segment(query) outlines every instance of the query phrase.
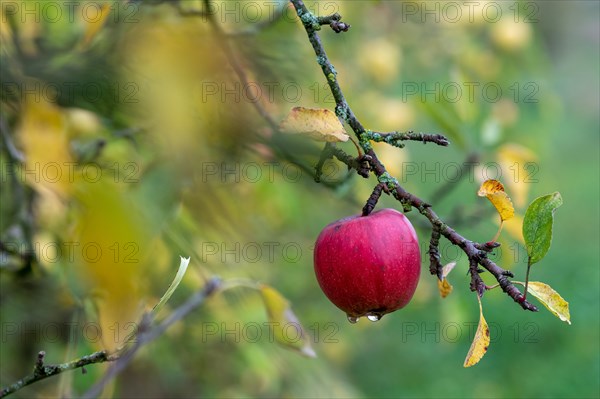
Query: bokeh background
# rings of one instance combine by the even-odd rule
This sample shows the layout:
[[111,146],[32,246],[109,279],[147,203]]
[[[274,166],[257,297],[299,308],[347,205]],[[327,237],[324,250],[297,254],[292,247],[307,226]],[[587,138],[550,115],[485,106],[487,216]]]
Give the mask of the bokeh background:
[[[143,311],[156,303],[176,273],[180,255],[191,257],[190,269],[165,310],[176,308],[212,275],[268,283],[287,297],[306,330],[319,358],[311,359],[271,342],[264,305],[256,291],[241,288],[216,296],[141,352],[104,394],[119,397],[547,397],[600,397],[599,243],[599,3],[594,1],[483,1],[477,2],[307,1],[308,8],[321,15],[339,12],[352,27],[348,33],[336,34],[325,26],[320,34],[351,106],[364,125],[376,131],[409,130],[446,133],[452,143],[448,149],[414,142],[402,149],[375,146],[383,161],[405,188],[432,203],[436,212],[465,236],[477,241],[491,240],[499,225],[489,202],[475,195],[482,179],[501,179],[516,206],[518,216],[505,226],[494,260],[523,280],[526,260],[519,224],[529,201],[558,190],[565,202],[556,212],[553,245],[547,257],[533,267],[532,279],[550,284],[570,303],[572,326],[560,321],[542,307],[539,313],[527,313],[499,290],[488,291],[483,300],[484,314],[491,328],[492,342],[487,355],[474,368],[462,368],[478,319],[478,304],[469,287],[466,256],[442,240],[443,262],[458,262],[450,278],[454,292],[440,299],[435,278],[428,274],[425,256],[420,284],[411,305],[374,323],[363,320],[354,325],[321,294],[312,270],[312,245],[320,230],[331,221],[359,212],[376,182],[349,175],[342,165],[328,161],[321,185],[312,179],[321,144],[277,132],[257,111],[257,106],[277,122],[294,106],[335,107],[301,25],[285,1],[212,1],[208,17],[202,1],[60,2],[50,1],[2,2],[1,40],[2,120],[0,311],[0,385],[5,386],[30,372],[37,352],[45,349],[48,362],[62,362],[102,348],[118,348]],[[26,387],[14,397],[78,396],[101,377],[107,365],[95,365]],[[406,214],[417,228],[425,254],[430,230],[415,211]],[[378,206],[401,207],[387,197]],[[341,146],[353,155],[351,142]]]

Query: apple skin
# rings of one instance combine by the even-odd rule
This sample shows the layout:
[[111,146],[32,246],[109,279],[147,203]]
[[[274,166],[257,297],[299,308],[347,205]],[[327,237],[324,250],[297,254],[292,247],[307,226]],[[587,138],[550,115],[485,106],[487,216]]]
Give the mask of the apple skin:
[[374,321],[386,314],[402,308],[408,304],[416,289],[419,279],[421,267],[421,256],[417,235],[410,221],[401,213],[393,209],[384,209],[373,212],[369,216],[356,215],[341,219],[326,226],[317,238],[314,251],[314,265],[316,277],[321,288],[330,301],[346,313],[349,319],[354,322],[360,317],[367,316]]

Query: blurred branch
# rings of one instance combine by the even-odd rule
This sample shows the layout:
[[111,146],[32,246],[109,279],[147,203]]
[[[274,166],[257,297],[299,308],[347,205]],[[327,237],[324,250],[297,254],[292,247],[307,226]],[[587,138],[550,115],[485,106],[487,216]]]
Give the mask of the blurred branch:
[[0,133],[2,137],[2,146],[10,161],[17,163],[25,163],[25,157],[14,145],[11,139],[9,132],[8,126],[4,118],[0,117]]
[[221,280],[218,278],[213,278],[205,284],[203,289],[192,296],[182,305],[176,309],[165,319],[159,324],[153,327],[150,326],[152,319],[149,313],[145,314],[135,336],[136,340],[134,344],[122,352],[100,381],[88,390],[83,396],[83,398],[93,398],[98,396],[102,391],[105,385],[113,379],[125,369],[133,359],[135,354],[140,348],[149,343],[161,335],[173,324],[187,316],[190,312],[199,306],[209,297],[216,292],[221,285]]
[[[260,26],[247,32],[232,33],[226,33],[219,24],[212,13],[208,11],[189,10],[180,10],[181,15],[186,16],[193,16],[206,18],[213,27],[222,44],[222,49],[229,63],[238,77],[241,84],[245,87],[249,85],[249,81],[245,70],[239,61],[229,41],[237,36],[246,34],[255,33],[275,22],[282,16],[290,3],[284,3],[285,5],[280,8],[275,17],[262,23],[256,24]],[[324,185],[330,188],[336,188],[346,183],[352,174],[348,174],[342,180],[334,182],[330,181],[321,181],[322,167],[327,158],[322,160],[319,168],[315,171],[308,167],[303,163],[294,158],[292,154],[282,149],[280,149],[284,154],[285,158],[315,179],[320,181]],[[252,101],[252,104],[257,112],[267,123],[269,127],[275,131],[279,131],[279,124],[263,106],[259,101]],[[207,10],[211,9],[210,0],[204,0],[204,5]],[[323,19],[323,23],[327,22]]]
[[[228,37],[212,13],[208,12],[200,14],[205,17],[212,26],[217,36],[220,40],[221,48],[243,87],[249,87],[249,81],[246,73],[243,67],[235,55]],[[251,103],[262,118],[266,120],[272,129],[277,130],[278,124],[258,101],[252,101]],[[204,4],[207,10],[210,10],[210,0],[204,0]],[[180,9],[181,15],[194,15]]]
[[233,32],[226,34],[230,37],[254,35],[259,33],[277,23],[284,15],[285,11],[289,6],[289,2],[283,2],[273,15],[272,18],[253,24],[243,29]]
[[[389,191],[403,206],[406,212],[413,206],[428,219],[433,229],[437,229],[440,233],[453,244],[460,247],[467,256],[471,264],[483,266],[487,270],[495,277],[505,293],[527,310],[537,311],[537,307],[526,301],[521,293],[507,278],[513,275],[498,266],[486,257],[492,248],[467,239],[443,222],[433,210],[431,206],[416,196],[406,191],[387,171],[385,167],[379,160],[370,143],[369,131],[365,129],[356,117],[348,104],[338,83],[335,70],[328,57],[317,33],[321,26],[320,19],[310,12],[301,0],[290,0],[303,24],[320,66],[336,102],[336,114],[351,126],[365,153],[364,157],[370,165],[370,170],[378,179],[379,183],[385,185]],[[477,282],[471,285],[471,289],[479,293],[481,286],[478,282],[479,278],[479,270],[475,266],[477,277],[471,276]],[[431,270],[434,274],[438,274],[437,266]],[[351,162],[344,162],[350,167],[355,167]]]
[[80,368],[90,364],[101,363],[113,360],[107,355],[106,351],[99,351],[72,361],[66,363],[58,364],[44,365],[45,351],[39,351],[32,374],[29,375],[21,379],[0,391],[0,399],[23,388],[36,382],[69,370]]
[[471,175],[471,174],[479,159],[478,153],[471,153],[462,164],[458,170],[457,175],[455,179],[449,179],[446,183],[442,185],[435,191],[431,197],[432,201],[437,202],[441,201],[445,197],[449,194],[457,187],[459,182],[466,176]]
[[49,365],[44,365],[45,352],[40,350],[32,373],[0,391],[0,399],[15,392],[30,384],[67,371],[83,367],[90,364],[109,362],[114,362],[100,381],[93,386],[83,397],[88,398],[98,397],[105,385],[125,369],[133,359],[135,354],[140,348],[158,338],[172,325],[182,319],[199,306],[208,298],[216,292],[221,285],[221,279],[214,277],[206,283],[203,289],[194,294],[183,304],[177,308],[159,324],[152,326],[153,319],[150,313],[144,314],[136,332],[134,344],[119,350],[114,354],[110,355],[105,351],[98,351],[66,363]]
[[[0,135],[2,138],[2,147],[9,161],[7,164],[7,174],[10,175],[10,181],[13,188],[14,198],[15,203],[18,208],[16,223],[20,226],[27,248],[23,253],[17,253],[24,265],[17,271],[21,274],[28,274],[31,270],[36,257],[33,247],[33,236],[34,226],[33,205],[35,197],[35,191],[24,184],[17,177],[17,165],[23,164],[26,160],[25,156],[15,146],[12,140],[8,125],[5,119],[0,116]],[[2,244],[0,250],[10,253],[6,245]]]
[[449,213],[450,215],[446,220],[447,224],[450,224],[454,226],[466,226],[473,227],[485,219],[483,218],[493,215],[493,210],[488,207],[484,206],[480,203],[473,206],[469,206],[469,213],[465,213],[465,209],[464,205],[457,204]]

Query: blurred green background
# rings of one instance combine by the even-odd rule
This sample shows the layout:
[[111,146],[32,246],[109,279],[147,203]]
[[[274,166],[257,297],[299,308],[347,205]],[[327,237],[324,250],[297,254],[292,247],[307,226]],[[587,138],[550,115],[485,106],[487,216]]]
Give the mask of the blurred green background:
[[[559,190],[565,203],[556,213],[553,244],[547,257],[533,267],[532,280],[547,282],[570,303],[572,326],[562,322],[541,306],[540,313],[527,313],[497,289],[485,294],[482,305],[493,336],[487,355],[474,368],[462,368],[478,319],[478,304],[469,287],[466,256],[442,240],[443,262],[458,262],[450,278],[455,292],[442,300],[425,256],[420,284],[411,305],[374,323],[363,320],[354,325],[321,294],[312,269],[312,245],[320,230],[331,221],[359,212],[376,182],[348,175],[342,164],[327,162],[323,184],[316,184],[311,177],[321,144],[276,132],[257,112],[256,103],[277,122],[294,106],[335,108],[302,27],[284,1],[211,2],[211,17],[191,11],[204,10],[202,1],[78,2],[71,6],[55,1],[2,2],[1,41],[2,117],[0,312],[0,385],[4,386],[29,373],[38,350],[46,350],[48,362],[62,362],[99,349],[117,347],[144,310],[154,306],[174,276],[180,256],[191,256],[190,270],[168,305],[172,310],[213,275],[264,282],[278,289],[291,302],[319,357],[311,360],[270,341],[263,302],[255,291],[240,288],[215,297],[142,351],[105,394],[117,397],[600,397],[599,240],[599,3],[594,1],[411,2],[393,1],[305,2],[319,16],[339,11],[352,28],[340,35],[325,27],[320,33],[351,107],[365,126],[376,131],[409,130],[446,133],[452,142],[448,149],[409,141],[404,149],[375,146],[383,162],[407,190],[432,203],[437,213],[470,240],[488,242],[499,227],[489,202],[475,195],[484,178],[501,179],[516,206],[517,217],[505,226],[494,259],[523,281],[527,257],[518,231],[528,202],[539,196]],[[84,376],[78,371],[45,380],[16,393],[14,397],[78,396],[102,376],[106,365],[92,365]],[[414,211],[406,214],[417,228],[425,255],[430,234],[424,219]],[[232,53],[247,82],[241,83],[228,55]],[[402,208],[388,197],[377,206]],[[457,165],[474,164],[457,178]],[[218,35],[211,19],[229,36]],[[352,143],[341,146],[354,155]]]

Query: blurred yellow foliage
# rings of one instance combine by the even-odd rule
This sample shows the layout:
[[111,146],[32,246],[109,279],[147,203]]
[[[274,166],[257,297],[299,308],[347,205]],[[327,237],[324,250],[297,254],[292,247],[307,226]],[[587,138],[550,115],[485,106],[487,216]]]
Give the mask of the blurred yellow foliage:
[[360,54],[357,62],[363,73],[371,77],[379,84],[388,84],[396,80],[400,72],[401,60],[401,49],[399,45],[386,38],[373,39],[363,43],[357,53]]
[[139,322],[144,296],[144,281],[149,271],[145,269],[151,239],[141,217],[136,210],[136,204],[128,198],[122,188],[112,181],[104,179],[97,182],[82,182],[78,184],[75,196],[77,203],[74,217],[77,222],[69,237],[75,248],[71,271],[77,277],[77,284],[81,286],[75,289],[93,297],[98,312],[99,322],[103,336],[102,345],[109,350],[114,350],[122,344],[133,323]]
[[528,148],[516,143],[507,143],[498,148],[497,154],[497,161],[502,170],[502,175],[507,177],[504,180],[510,191],[514,199],[516,207],[521,209],[527,204],[528,194],[532,184],[537,182],[536,174],[539,167],[536,162],[537,158],[536,154]]
[[49,189],[64,199],[68,198],[72,188],[71,184],[74,178],[73,168],[74,164],[70,151],[70,146],[66,120],[64,112],[56,105],[45,100],[45,96],[33,95],[26,96],[23,106],[23,110],[17,132],[26,159],[23,174],[27,184],[37,190]]
[[504,50],[511,51],[519,51],[529,45],[532,35],[530,24],[525,22],[515,22],[514,18],[506,17],[491,26],[491,37],[494,43]]

